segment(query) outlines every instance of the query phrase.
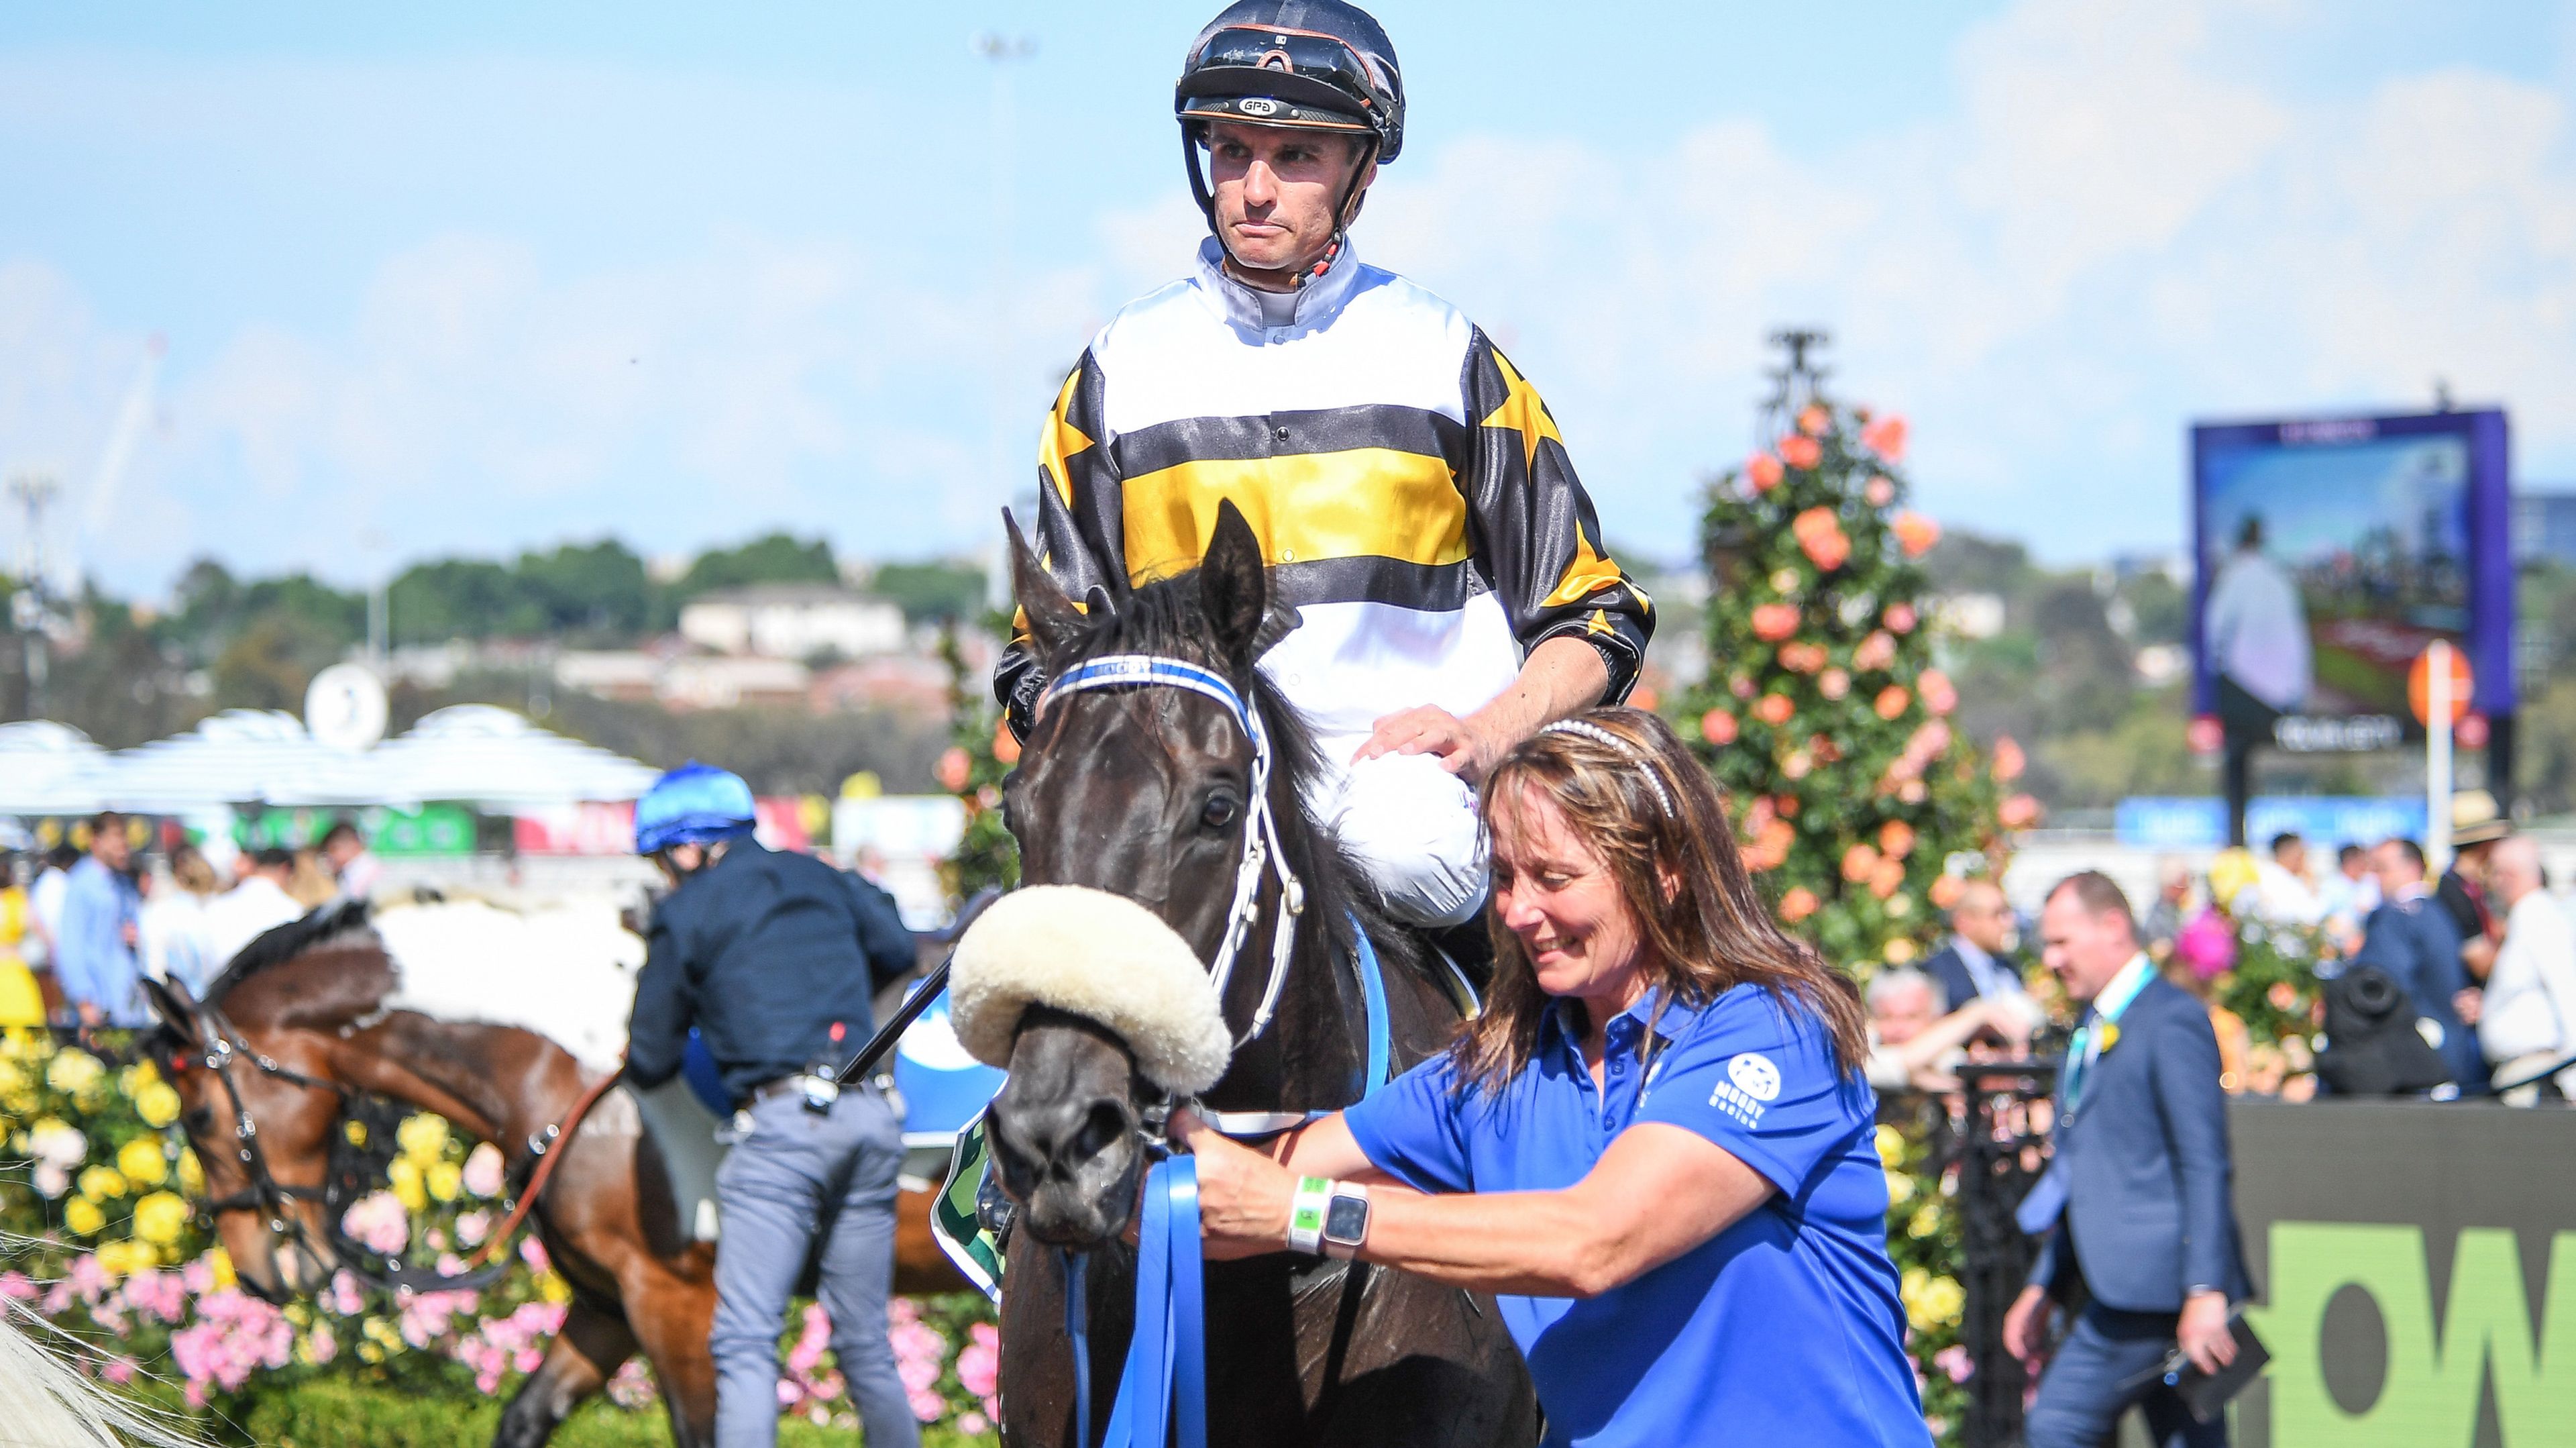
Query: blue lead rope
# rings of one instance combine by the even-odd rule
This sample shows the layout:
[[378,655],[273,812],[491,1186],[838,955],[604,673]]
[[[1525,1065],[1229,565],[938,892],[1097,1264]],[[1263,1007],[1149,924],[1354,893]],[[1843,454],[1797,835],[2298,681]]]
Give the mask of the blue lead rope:
[[[1139,1234],[1136,1310],[1131,1340],[1103,1441],[1103,1448],[1165,1448],[1167,1426],[1176,1420],[1175,1448],[1207,1448],[1202,1249],[1195,1159],[1180,1155],[1157,1163],[1147,1171]],[[1076,1360],[1077,1448],[1090,1448],[1090,1393],[1084,1257],[1076,1255],[1066,1259],[1066,1312]]]

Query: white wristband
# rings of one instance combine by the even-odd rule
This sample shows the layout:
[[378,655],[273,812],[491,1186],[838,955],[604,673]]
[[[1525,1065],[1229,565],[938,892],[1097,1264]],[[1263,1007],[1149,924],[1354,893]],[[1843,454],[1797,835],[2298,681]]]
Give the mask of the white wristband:
[[1293,1193],[1287,1243],[1292,1250],[1309,1255],[1320,1255],[1325,1217],[1334,1183],[1326,1179],[1314,1177],[1302,1177],[1297,1182]]

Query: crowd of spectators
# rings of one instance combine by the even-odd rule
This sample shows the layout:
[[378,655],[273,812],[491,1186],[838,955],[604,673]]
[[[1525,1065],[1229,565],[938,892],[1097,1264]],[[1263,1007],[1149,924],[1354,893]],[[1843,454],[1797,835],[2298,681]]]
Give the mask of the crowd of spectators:
[[377,864],[352,823],[339,821],[308,851],[271,847],[229,851],[221,868],[194,844],[158,839],[144,820],[110,812],[97,815],[51,851],[0,855],[0,1026],[137,1027],[152,1023],[141,985],[146,978],[175,981],[197,994],[250,939],[337,896],[364,896],[377,878]]

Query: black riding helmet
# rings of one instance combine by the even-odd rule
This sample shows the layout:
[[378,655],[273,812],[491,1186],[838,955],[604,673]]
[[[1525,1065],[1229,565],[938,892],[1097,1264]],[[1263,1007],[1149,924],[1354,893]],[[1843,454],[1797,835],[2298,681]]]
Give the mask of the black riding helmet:
[[1209,122],[1219,120],[1360,134],[1370,141],[1338,210],[1339,224],[1347,226],[1359,179],[1371,161],[1392,162],[1402,150],[1404,117],[1403,85],[1393,46],[1376,19],[1344,0],[1239,0],[1210,21],[1193,44],[1176,87],[1175,104],[1193,194],[1214,232],[1213,195],[1199,165],[1197,145]]

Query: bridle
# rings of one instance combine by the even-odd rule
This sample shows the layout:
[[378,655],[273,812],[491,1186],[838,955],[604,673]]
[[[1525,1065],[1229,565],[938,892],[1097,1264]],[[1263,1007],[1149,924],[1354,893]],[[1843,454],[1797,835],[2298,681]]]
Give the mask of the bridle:
[[[231,1210],[264,1212],[270,1237],[301,1249],[319,1264],[333,1264],[366,1285],[389,1293],[478,1288],[502,1276],[510,1264],[504,1256],[465,1274],[449,1275],[412,1267],[397,1257],[376,1257],[342,1230],[340,1174],[335,1168],[341,1137],[335,1137],[333,1159],[321,1184],[309,1186],[278,1182],[269,1164],[257,1126],[231,1069],[240,1060],[262,1074],[304,1090],[329,1092],[340,1102],[336,1119],[347,1119],[356,1092],[343,1084],[300,1072],[251,1047],[215,1006],[200,1001],[193,1009],[194,1025],[205,1044],[202,1064],[220,1085],[234,1113],[235,1156],[250,1182],[245,1189],[205,1202],[209,1220]],[[321,1243],[289,1204],[298,1200],[320,1202],[324,1218]]]
[[1173,686],[1216,701],[1247,735],[1253,749],[1249,796],[1245,806],[1244,837],[1225,932],[1208,969],[1219,1000],[1223,1000],[1237,959],[1260,912],[1260,890],[1265,873],[1277,874],[1284,913],[1273,926],[1268,975],[1250,1026],[1234,1043],[1238,1051],[1262,1035],[1270,1024],[1283,990],[1305,901],[1304,890],[1281,849],[1269,788],[1274,754],[1259,714],[1221,674],[1184,660],[1149,654],[1117,654],[1084,660],[1050,682],[1040,697],[1039,706],[1060,695],[1109,689]]

